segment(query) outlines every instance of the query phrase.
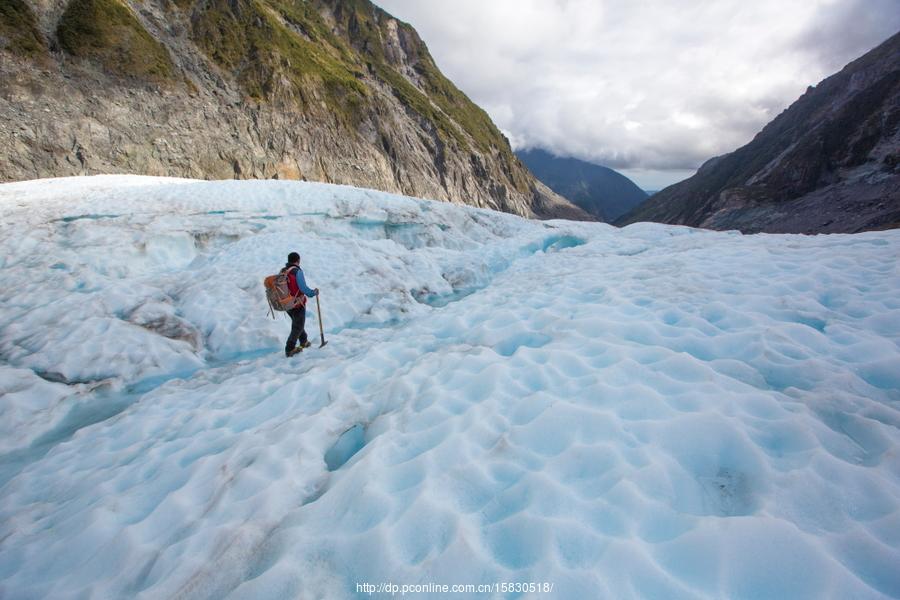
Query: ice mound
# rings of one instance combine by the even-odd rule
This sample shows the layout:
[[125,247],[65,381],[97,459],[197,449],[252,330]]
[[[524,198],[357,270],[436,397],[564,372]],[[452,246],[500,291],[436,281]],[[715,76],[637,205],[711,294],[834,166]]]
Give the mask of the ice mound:
[[[282,182],[210,182],[115,176],[0,185],[0,428],[0,598],[369,598],[356,584],[549,582],[553,592],[490,592],[456,597],[589,598],[900,598],[900,231],[814,237],[741,234],[642,224],[619,230],[602,224],[527,221],[510,215],[344,187]],[[288,322],[268,317],[259,283],[297,249],[310,284],[321,288],[327,345],[286,361],[281,352]],[[306,330],[319,331],[313,310]]]

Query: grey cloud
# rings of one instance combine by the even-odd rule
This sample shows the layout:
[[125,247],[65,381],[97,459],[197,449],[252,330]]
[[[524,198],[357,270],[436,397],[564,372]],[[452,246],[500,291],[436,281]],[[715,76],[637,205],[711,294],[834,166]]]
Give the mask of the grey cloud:
[[900,0],[847,0],[836,4],[831,11],[822,11],[818,16],[794,42],[792,49],[810,54],[816,62],[822,65],[830,72],[835,72],[844,66],[848,60],[860,56],[900,30]]
[[516,147],[539,147],[624,170],[662,172],[695,169],[710,157],[728,152],[749,141],[762,127],[802,94],[808,85],[817,83],[900,28],[900,0],[754,0],[681,1],[579,0],[455,0],[441,3],[416,0],[379,0],[379,6],[417,28],[439,66],[473,101],[484,107]]

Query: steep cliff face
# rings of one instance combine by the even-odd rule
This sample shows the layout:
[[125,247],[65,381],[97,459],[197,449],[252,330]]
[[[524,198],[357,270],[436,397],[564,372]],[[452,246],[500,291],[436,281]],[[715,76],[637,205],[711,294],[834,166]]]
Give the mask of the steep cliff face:
[[591,218],[541,184],[520,163],[488,116],[441,74],[416,31],[364,0],[3,0],[0,19],[0,181],[67,175],[122,172],[202,178],[291,178],[341,183],[497,209],[525,216]]
[[750,143],[730,154],[709,160],[693,177],[663,190],[616,223],[649,221],[752,232],[851,232],[900,226],[900,33],[808,91],[760,132]]

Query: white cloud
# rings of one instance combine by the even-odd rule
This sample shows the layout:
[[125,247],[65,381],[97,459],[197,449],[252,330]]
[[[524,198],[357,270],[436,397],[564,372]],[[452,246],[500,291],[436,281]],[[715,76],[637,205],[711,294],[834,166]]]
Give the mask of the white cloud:
[[807,89],[900,29],[900,0],[679,0],[453,0],[445,2],[414,0],[377,0],[380,7],[417,28],[442,71],[489,114],[517,147],[535,146],[633,172],[672,172],[673,179],[708,159],[741,146]]

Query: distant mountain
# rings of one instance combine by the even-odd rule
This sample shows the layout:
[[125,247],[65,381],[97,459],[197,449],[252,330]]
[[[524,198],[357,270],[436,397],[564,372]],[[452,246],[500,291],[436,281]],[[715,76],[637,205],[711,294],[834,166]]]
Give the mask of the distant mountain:
[[616,222],[621,225],[644,220],[719,229],[738,229],[744,232],[849,232],[900,227],[900,33],[896,35],[808,91],[770,123],[750,143],[732,153],[708,160],[693,177],[662,190],[642,205]]
[[540,149],[534,149],[515,152],[519,158],[540,181],[590,214],[604,221],[611,221],[631,210],[647,199],[648,195],[625,176],[609,168],[575,159],[558,157]]
[[215,179],[282,178],[340,183],[491,208],[526,216],[591,218],[535,179],[515,157],[508,142],[486,114],[440,72],[416,30],[365,0],[0,0],[0,181],[104,173],[129,173]]

